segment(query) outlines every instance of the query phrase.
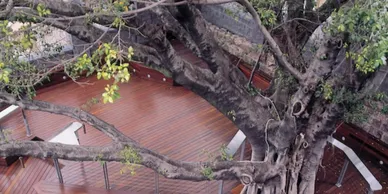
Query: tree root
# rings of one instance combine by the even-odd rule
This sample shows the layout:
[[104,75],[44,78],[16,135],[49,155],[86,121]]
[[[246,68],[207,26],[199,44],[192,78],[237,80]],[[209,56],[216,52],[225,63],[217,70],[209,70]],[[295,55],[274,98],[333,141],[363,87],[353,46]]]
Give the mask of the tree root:
[[268,131],[267,133],[269,123],[270,121],[274,121],[274,119],[270,119],[266,122],[265,131],[265,140],[267,147],[266,151],[266,155],[264,161],[267,161],[270,147],[268,140]]

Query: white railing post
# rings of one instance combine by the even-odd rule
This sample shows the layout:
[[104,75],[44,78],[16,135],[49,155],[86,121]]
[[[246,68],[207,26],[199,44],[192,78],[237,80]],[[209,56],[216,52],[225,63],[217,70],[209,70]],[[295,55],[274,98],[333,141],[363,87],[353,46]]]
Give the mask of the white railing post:
[[153,175],[155,175],[154,179],[155,177],[155,194],[159,194],[159,174],[157,172],[153,172],[156,173]]
[[245,148],[246,144],[246,140],[245,139],[242,143],[241,147],[240,160],[240,161],[244,160]]
[[341,187],[342,186],[342,182],[343,180],[348,167],[349,161],[348,159],[345,159],[345,162],[342,169],[341,170],[339,177],[336,184],[334,184],[338,187]]
[[219,185],[219,189],[218,194],[223,194],[223,186],[224,182],[225,181],[221,180]]
[[58,159],[57,157],[53,157],[54,165],[57,173],[57,177],[58,177],[60,183],[63,184],[63,179],[61,171],[59,165]]
[[21,108],[23,120],[26,128],[26,133],[27,137],[30,137],[31,135],[31,133],[29,125],[23,108],[22,110]]
[[107,163],[105,160],[103,163],[103,168],[104,176],[105,186],[108,191],[110,188],[108,173],[107,167]]
[[368,194],[373,194],[374,192],[370,186],[368,189]]

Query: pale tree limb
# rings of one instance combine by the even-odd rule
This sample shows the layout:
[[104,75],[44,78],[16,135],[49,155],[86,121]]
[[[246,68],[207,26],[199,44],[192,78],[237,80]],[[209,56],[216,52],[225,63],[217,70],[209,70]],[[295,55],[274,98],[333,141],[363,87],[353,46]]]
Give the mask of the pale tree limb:
[[[132,15],[146,11],[154,8],[158,6],[175,6],[189,4],[211,5],[216,4],[223,4],[233,2],[236,0],[200,0],[173,2],[167,2],[167,0],[153,1],[131,0],[131,2],[137,2],[146,4],[146,6],[138,9],[117,13],[110,14],[106,13],[93,13],[93,9],[89,7],[75,3],[76,2],[69,2],[61,0],[55,2],[48,0],[40,0],[36,1],[32,0],[16,0],[15,5],[15,7],[35,7],[39,4],[46,5],[44,6],[58,16],[50,19],[62,20],[77,19],[89,17],[90,18],[97,18],[101,19],[108,16],[112,17],[123,16],[121,17]],[[15,0],[9,0],[14,2]],[[87,15],[85,14],[90,13]]]
[[[84,19],[88,17],[89,18],[93,20],[93,21],[104,20],[105,17],[125,17],[137,14],[154,8],[161,5],[163,3],[167,1],[168,0],[160,0],[144,7],[138,9],[127,11],[115,13],[92,13],[92,11],[88,11],[89,14],[76,15],[75,13],[73,16],[54,18],[50,18],[48,19],[59,20],[65,20]],[[57,6],[56,10],[59,9]]]
[[308,124],[306,131],[306,139],[307,147],[304,154],[303,165],[300,169],[300,177],[301,179],[298,188],[299,193],[313,193],[315,189],[316,174],[321,163],[324,153],[324,148],[327,143],[327,137],[333,133],[336,128],[335,126],[340,120],[343,113],[343,108],[339,105],[333,103],[325,105],[323,101],[319,101],[314,104],[313,112],[309,119]]
[[[187,4],[208,5],[212,5],[223,4],[227,3],[236,2],[236,0],[192,0],[188,1],[186,0],[182,0],[184,1],[174,2],[169,2],[163,3],[160,5],[167,6],[175,6]],[[129,0],[132,2],[136,2],[149,4],[153,3],[152,1],[138,0]]]
[[[127,162],[144,166],[150,168],[167,178],[174,179],[197,181],[216,180],[233,180],[245,178],[247,176],[252,177],[254,181],[263,182],[278,176],[279,172],[285,171],[282,167],[265,162],[255,162],[245,161],[241,162],[229,161],[199,162],[187,162],[174,160],[142,147],[135,145],[124,143],[116,143],[111,145],[98,147],[94,146],[87,146],[69,145],[57,143],[24,141],[18,142],[0,143],[0,156],[4,157],[13,156],[29,156],[41,158],[55,158],[76,161],[106,161]],[[129,147],[133,153],[134,158],[126,158],[124,153]],[[204,173],[205,168],[211,169],[211,174]]]
[[[307,69],[305,74],[305,78],[301,84],[297,92],[294,94],[289,106],[292,107],[292,114],[299,117],[304,113],[306,108],[318,86],[319,82],[320,83],[332,75],[333,68],[336,64],[336,60],[340,49],[338,46],[338,40],[330,36],[324,36],[319,38],[319,42],[317,43],[318,49],[315,54]],[[323,34],[322,27],[316,29],[313,35],[318,34]]]
[[44,112],[53,113],[58,115],[62,115],[70,117],[89,124],[105,134],[115,141],[131,142],[135,143],[135,141],[127,137],[121,132],[112,125],[106,122],[91,114],[80,109],[67,106],[59,105],[42,101],[32,100],[17,99],[17,98],[7,93],[0,92],[0,103],[12,104],[20,107],[26,110],[40,111]]
[[35,8],[40,4],[44,5],[47,9],[52,10],[52,14],[53,13],[64,16],[69,16],[84,15],[89,12],[90,12],[94,11],[92,9],[84,6],[82,6],[72,1],[68,1],[60,0],[56,1],[48,0],[14,0],[14,3],[15,7],[24,7]]
[[13,0],[8,0],[6,7],[4,11],[0,11],[0,18],[5,18],[11,13],[13,6],[14,8],[14,4]]

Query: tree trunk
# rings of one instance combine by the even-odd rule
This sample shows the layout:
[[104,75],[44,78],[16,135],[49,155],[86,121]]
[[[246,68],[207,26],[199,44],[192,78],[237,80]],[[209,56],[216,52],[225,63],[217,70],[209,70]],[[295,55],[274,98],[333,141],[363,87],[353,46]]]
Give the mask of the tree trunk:
[[[287,194],[314,194],[315,190],[315,186],[316,174],[323,158],[324,148],[326,144],[326,138],[320,139],[308,146],[304,140],[300,138],[293,145],[295,149],[300,149],[296,153],[289,155],[287,154],[282,157],[275,153],[269,154],[268,160],[272,160],[271,163],[278,163],[287,166],[285,171],[281,171],[276,177],[269,179],[264,183],[258,183],[248,177],[244,180],[240,181],[244,184],[244,188],[241,193],[244,194]],[[252,158],[251,162],[258,162],[257,158]],[[252,156],[259,154],[252,152]]]

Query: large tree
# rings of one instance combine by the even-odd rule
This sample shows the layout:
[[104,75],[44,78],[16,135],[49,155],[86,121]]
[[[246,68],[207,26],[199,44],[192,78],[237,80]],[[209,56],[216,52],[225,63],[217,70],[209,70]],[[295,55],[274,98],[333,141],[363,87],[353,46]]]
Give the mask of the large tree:
[[[387,29],[387,1],[353,1],[329,0],[320,7],[316,7],[314,1],[280,0],[263,1],[257,0],[236,0],[256,22],[265,39],[262,52],[272,54],[278,66],[269,90],[259,92],[230,60],[226,52],[216,42],[197,6],[202,5],[228,3],[232,0],[192,0],[174,1],[124,0],[108,1],[96,0],[79,3],[74,1],[26,0],[2,0],[0,4],[1,29],[0,36],[1,55],[0,68],[1,87],[0,102],[19,106],[27,110],[42,111],[67,116],[91,125],[111,138],[113,142],[111,146],[95,147],[65,145],[46,142],[18,141],[8,141],[4,134],[0,135],[0,156],[11,156],[56,157],[62,159],[78,161],[89,161],[94,160],[127,162],[140,164],[154,170],[167,178],[197,181],[239,179],[245,186],[243,193],[314,193],[316,173],[323,156],[327,138],[335,131],[336,125],[344,116],[350,117],[356,106],[377,88],[373,85],[374,72],[386,62],[388,42]],[[171,77],[177,82],[205,99],[233,122],[246,136],[252,148],[251,161],[229,161],[223,156],[216,161],[196,163],[173,160],[144,147],[125,135],[112,125],[79,108],[71,107],[33,100],[33,87],[46,79],[52,72],[63,70],[76,81],[79,74],[95,75],[100,79],[112,79],[112,84],[107,86],[103,96],[104,102],[113,102],[118,96],[118,83],[129,81],[128,62],[136,60]],[[30,61],[25,59],[30,57],[40,33],[54,28],[62,30],[85,42],[85,49],[77,55],[54,56],[52,43],[44,52],[45,60]],[[189,63],[176,54],[166,34],[172,35],[208,64],[208,68],[202,68]],[[9,22],[20,22],[24,26],[15,32],[9,28]],[[143,38],[139,39],[128,37],[129,32]],[[61,50],[60,45],[55,50]]]

